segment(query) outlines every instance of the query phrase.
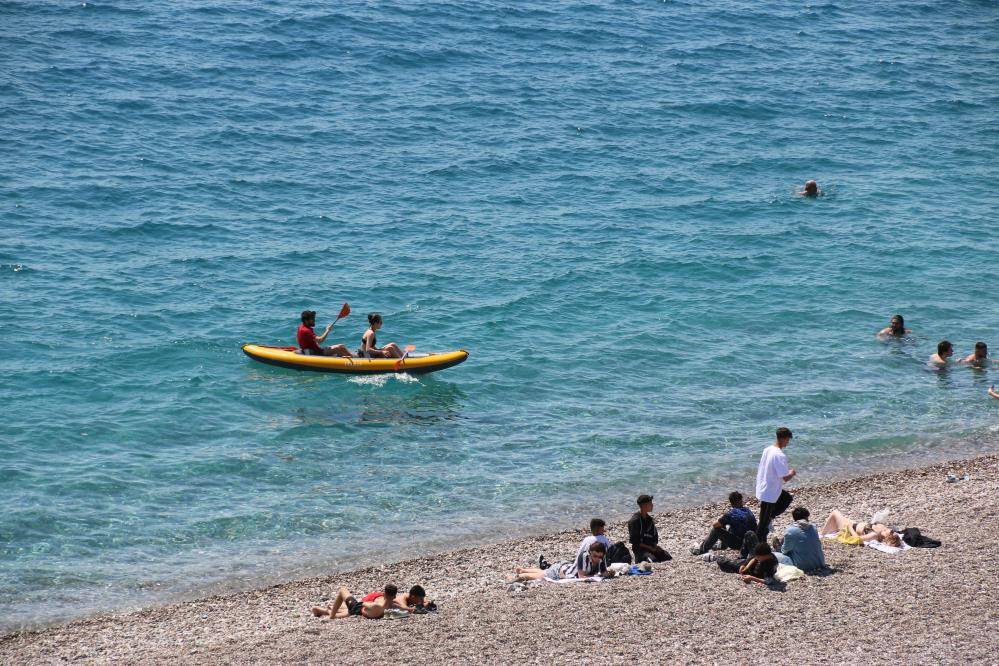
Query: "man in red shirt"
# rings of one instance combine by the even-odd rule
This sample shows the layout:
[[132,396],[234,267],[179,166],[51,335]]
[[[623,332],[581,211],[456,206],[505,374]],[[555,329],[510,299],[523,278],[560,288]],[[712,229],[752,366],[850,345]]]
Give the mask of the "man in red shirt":
[[306,310],[301,313],[302,323],[299,327],[297,333],[298,346],[303,354],[321,356],[338,356],[352,358],[351,352],[342,344],[326,347],[319,346],[326,340],[334,324],[329,324],[322,335],[317,337],[314,331],[316,311]]

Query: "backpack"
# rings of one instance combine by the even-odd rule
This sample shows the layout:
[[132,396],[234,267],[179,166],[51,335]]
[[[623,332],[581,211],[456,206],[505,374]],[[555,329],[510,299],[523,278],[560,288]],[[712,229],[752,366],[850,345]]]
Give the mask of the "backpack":
[[921,534],[919,528],[906,528],[902,534],[902,538],[905,543],[912,547],[923,548],[935,548],[941,546],[941,542]]
[[618,563],[631,564],[632,562],[632,557],[628,548],[624,543],[619,541],[611,546],[606,553],[605,559],[608,564]]

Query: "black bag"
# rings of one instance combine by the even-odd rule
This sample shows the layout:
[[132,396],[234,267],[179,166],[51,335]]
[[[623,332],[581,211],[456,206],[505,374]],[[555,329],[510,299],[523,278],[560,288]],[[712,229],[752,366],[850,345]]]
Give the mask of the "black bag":
[[618,563],[631,564],[632,562],[632,557],[628,548],[624,543],[619,541],[611,546],[608,550],[605,557],[608,564]]
[[908,528],[903,531],[902,536],[903,541],[911,547],[922,548],[936,548],[942,545],[939,540],[933,539],[921,534],[920,528]]

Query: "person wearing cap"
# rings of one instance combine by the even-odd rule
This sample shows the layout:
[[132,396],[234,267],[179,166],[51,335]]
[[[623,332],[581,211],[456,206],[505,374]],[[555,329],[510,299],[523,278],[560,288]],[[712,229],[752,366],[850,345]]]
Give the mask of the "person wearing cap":
[[793,436],[791,430],[785,427],[781,427],[776,430],[776,442],[764,450],[759,464],[756,485],[756,496],[760,503],[757,536],[760,542],[765,541],[771,521],[784,512],[794,499],[782,486],[796,476],[796,470],[789,468],[784,450],[790,442]]
[[651,514],[653,507],[653,499],[652,495],[642,494],[637,499],[639,511],[633,514],[628,523],[629,538],[635,558],[636,564],[644,561],[661,562],[672,559],[669,553],[658,545],[659,538],[654,519]]
[[302,354],[320,356],[337,356],[349,358],[354,357],[346,346],[341,344],[325,347],[320,346],[328,336],[332,328],[332,322],[327,326],[321,336],[316,336],[314,331],[316,312],[311,310],[304,310],[301,315],[301,323],[297,332],[297,342]]

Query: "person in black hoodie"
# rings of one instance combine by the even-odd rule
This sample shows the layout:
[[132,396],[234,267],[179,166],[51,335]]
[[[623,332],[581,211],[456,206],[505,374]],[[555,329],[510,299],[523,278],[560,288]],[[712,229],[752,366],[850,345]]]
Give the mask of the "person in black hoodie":
[[659,539],[654,519],[651,514],[653,507],[653,496],[642,494],[637,499],[639,511],[634,514],[628,522],[629,539],[635,556],[635,562],[639,563],[644,561],[661,562],[672,559],[669,553],[657,544]]

